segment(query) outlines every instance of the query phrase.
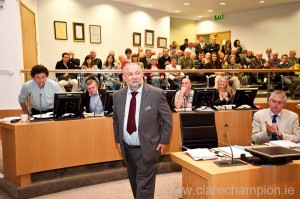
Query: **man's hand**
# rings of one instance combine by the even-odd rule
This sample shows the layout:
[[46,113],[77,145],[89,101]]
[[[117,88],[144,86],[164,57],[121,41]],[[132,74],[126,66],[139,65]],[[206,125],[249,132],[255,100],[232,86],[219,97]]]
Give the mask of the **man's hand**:
[[156,149],[156,150],[160,150],[161,152],[162,154],[163,152],[163,151],[166,145],[162,144],[159,144]]
[[278,131],[278,124],[276,123],[269,124],[265,121],[266,126],[267,130],[267,134],[270,135],[273,133]]
[[117,146],[120,153],[121,153],[121,148],[120,143],[117,143]]
[[64,73],[63,77],[64,75],[64,77],[68,76],[68,73]]

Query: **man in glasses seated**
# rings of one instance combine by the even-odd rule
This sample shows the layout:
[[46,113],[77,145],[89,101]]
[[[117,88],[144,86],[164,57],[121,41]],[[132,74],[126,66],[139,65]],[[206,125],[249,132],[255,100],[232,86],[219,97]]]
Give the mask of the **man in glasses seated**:
[[268,142],[272,140],[289,140],[293,142],[300,142],[300,133],[298,128],[299,124],[298,114],[288,110],[283,109],[286,103],[287,99],[286,93],[280,90],[276,90],[271,93],[269,100],[269,108],[267,109],[260,110],[254,114],[253,118],[252,129],[252,141],[256,144],[262,144]]

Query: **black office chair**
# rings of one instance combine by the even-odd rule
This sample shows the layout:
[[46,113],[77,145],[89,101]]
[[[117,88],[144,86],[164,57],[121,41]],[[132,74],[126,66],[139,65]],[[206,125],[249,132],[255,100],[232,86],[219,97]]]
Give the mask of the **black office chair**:
[[183,151],[186,148],[190,149],[197,148],[211,148],[218,147],[218,140],[215,122],[215,119],[214,112],[186,112],[184,113],[180,113],[180,122],[182,141],[182,147]]

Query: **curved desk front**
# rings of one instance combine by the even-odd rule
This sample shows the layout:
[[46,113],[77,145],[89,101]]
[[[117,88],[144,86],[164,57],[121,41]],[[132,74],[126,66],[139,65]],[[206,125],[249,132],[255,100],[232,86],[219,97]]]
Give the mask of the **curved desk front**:
[[[111,161],[119,160],[123,159],[117,148],[114,141],[112,117],[100,117],[98,118],[90,118],[77,120],[59,121],[53,121],[30,123],[0,123],[2,136],[3,158],[3,163],[4,177],[20,186],[30,185],[31,181],[31,173],[76,166]],[[240,111],[221,111],[215,112],[215,119],[219,141],[227,144],[227,140],[224,125],[228,123],[231,143],[241,145],[249,145],[251,136],[252,111],[248,110]],[[181,141],[179,114],[174,112],[173,117],[173,128],[170,143],[166,148],[164,154],[181,151],[180,145]]]

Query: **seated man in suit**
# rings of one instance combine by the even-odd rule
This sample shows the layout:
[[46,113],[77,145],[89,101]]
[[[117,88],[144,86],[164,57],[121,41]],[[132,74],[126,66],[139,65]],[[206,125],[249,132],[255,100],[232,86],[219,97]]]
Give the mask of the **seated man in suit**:
[[[78,87],[77,74],[63,73],[56,73],[56,78],[58,79],[58,83],[61,87],[64,92],[66,92],[65,87],[65,86],[69,85],[72,85],[72,92],[76,92],[78,91]],[[65,70],[70,69],[76,69],[74,64],[71,63],[69,54],[65,52],[65,53],[62,54],[62,60],[57,62],[55,69],[61,69]]]
[[253,118],[252,129],[252,141],[257,144],[262,144],[270,141],[271,140],[289,140],[293,142],[300,142],[300,133],[298,129],[299,123],[298,115],[290,110],[283,109],[287,100],[287,97],[284,91],[276,90],[271,93],[269,100],[269,108],[267,109],[260,110],[254,114]]
[[69,51],[70,61],[72,63],[76,66],[74,67],[80,67],[80,59],[76,58],[75,59],[75,55],[74,51]]
[[99,89],[99,87],[96,80],[92,77],[86,80],[86,88],[87,92],[83,94],[83,106],[85,106],[85,111],[88,113],[103,113],[105,109],[105,105],[106,91],[105,89]]

